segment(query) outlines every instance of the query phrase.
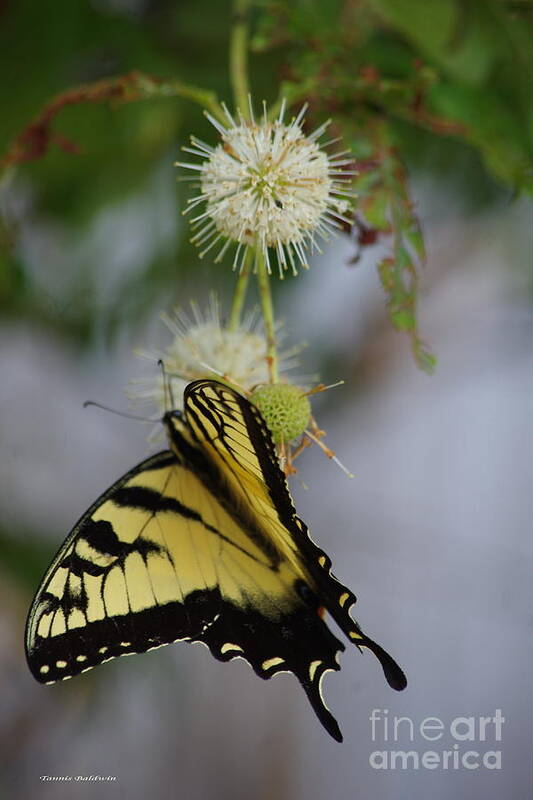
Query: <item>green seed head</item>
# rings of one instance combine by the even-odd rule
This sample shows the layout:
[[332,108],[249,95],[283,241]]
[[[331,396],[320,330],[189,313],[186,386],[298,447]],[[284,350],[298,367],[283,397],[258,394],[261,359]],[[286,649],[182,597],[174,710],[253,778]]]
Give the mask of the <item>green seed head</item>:
[[287,443],[299,437],[305,430],[309,422],[311,411],[309,400],[303,393],[302,389],[295,385],[281,384],[267,384],[259,386],[253,391],[250,400],[259,410],[272,434],[273,439],[276,444],[283,442]]

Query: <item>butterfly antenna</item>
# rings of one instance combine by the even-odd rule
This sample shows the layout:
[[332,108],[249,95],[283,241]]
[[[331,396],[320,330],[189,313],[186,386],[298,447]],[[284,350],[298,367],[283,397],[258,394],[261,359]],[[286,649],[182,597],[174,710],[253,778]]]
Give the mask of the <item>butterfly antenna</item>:
[[136,415],[112,408],[95,401],[88,400],[83,403],[84,408],[91,406],[101,409],[119,416],[139,421],[148,422],[155,423],[153,422],[157,421],[152,418],[148,418]]
[[162,371],[164,394],[165,408],[171,410],[176,408],[175,402],[173,394],[172,387],[169,375],[166,370],[163,360],[159,358],[158,362],[158,366],[160,366]]

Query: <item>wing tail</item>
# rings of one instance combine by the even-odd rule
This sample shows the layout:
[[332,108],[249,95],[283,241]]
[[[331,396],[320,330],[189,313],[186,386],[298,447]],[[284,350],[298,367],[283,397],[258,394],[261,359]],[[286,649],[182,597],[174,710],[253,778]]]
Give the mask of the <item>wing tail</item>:
[[406,676],[401,668],[388,652],[364,633],[359,626],[352,618],[349,613],[349,608],[342,608],[339,603],[337,603],[326,606],[334,619],[350,641],[359,648],[367,648],[376,656],[380,663],[387,681],[390,687],[398,691],[403,690],[407,684]]
[[340,670],[340,666],[336,663],[335,667],[327,667],[323,665],[319,666],[311,680],[296,673],[301,684],[318,719],[331,736],[340,743],[344,740],[338,724],[333,715],[325,703],[322,690],[322,679],[327,672]]
[[378,644],[368,637],[364,636],[364,640],[361,645],[371,650],[380,662],[386,679],[390,687],[400,692],[407,687],[407,679],[402,669],[392,657]]
[[394,659],[381,646],[366,635],[350,615],[350,611],[356,602],[356,597],[352,592],[340,583],[330,571],[331,565],[330,559],[309,540],[310,544],[319,554],[319,558],[315,561],[316,565],[313,570],[314,577],[320,587],[319,595],[326,609],[350,641],[359,648],[367,648],[376,656],[380,663],[387,681],[391,688],[401,692],[406,686],[408,682],[403,671]]

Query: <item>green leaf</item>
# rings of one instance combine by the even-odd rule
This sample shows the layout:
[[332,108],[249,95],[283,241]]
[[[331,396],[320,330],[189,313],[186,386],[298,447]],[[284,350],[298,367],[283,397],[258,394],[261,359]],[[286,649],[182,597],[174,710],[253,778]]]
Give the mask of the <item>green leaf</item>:
[[390,311],[390,316],[394,326],[399,331],[413,331],[416,327],[416,322],[413,313],[405,309],[398,311]]
[[527,142],[527,129],[505,100],[494,91],[488,88],[481,90],[457,84],[442,83],[432,88],[430,97],[432,106],[437,112],[453,119],[458,119],[466,124],[467,138],[479,148],[489,169],[505,183],[522,189],[527,185],[532,169],[531,151]]
[[405,237],[413,249],[420,263],[424,263],[426,259],[426,255],[425,244],[422,231],[416,222],[405,230]]
[[381,231],[388,231],[390,228],[389,214],[390,210],[390,199],[387,192],[378,186],[376,189],[371,188],[368,193],[361,198],[360,207],[363,212],[366,221],[373,227]]
[[452,0],[405,0],[370,0],[370,5],[383,16],[385,20],[424,50],[440,52],[447,48],[453,35],[458,16],[457,4]]

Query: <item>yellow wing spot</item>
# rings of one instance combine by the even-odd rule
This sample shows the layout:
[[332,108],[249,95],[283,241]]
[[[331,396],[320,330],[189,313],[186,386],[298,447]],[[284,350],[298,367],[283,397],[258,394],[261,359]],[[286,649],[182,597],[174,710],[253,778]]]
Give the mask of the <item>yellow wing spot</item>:
[[37,634],[43,638],[48,637],[50,633],[50,629],[53,618],[53,612],[49,613],[46,613],[42,615],[38,623],[37,630]]
[[60,660],[56,661],[56,666],[57,668],[62,669],[67,667],[67,662],[63,660]]
[[122,647],[127,647],[131,646],[131,642],[130,642],[124,641],[126,642],[121,642],[120,645]]
[[267,670],[274,666],[279,665],[285,663],[284,659],[280,657],[273,657],[263,662],[261,666],[263,670]]
[[65,616],[62,610],[58,608],[54,613],[53,619],[50,631],[50,636],[56,636],[64,634],[66,631],[66,623]]
[[87,599],[86,612],[88,622],[94,622],[105,618],[106,614],[102,596],[102,592],[103,576],[92,576],[85,572],[84,577],[84,586]]
[[68,569],[60,566],[55,573],[54,573],[49,582],[46,591],[59,598],[63,595],[68,574]]
[[81,578],[73,573],[71,573],[69,577],[69,586],[71,594],[77,597],[81,594],[82,586],[82,582]]
[[349,637],[352,639],[357,640],[361,640],[363,637],[355,631],[350,631],[349,633]]
[[125,615],[129,613],[128,594],[123,571],[119,566],[114,566],[110,571],[106,577],[103,586],[103,600],[108,616],[114,616]]
[[99,653],[104,654],[108,651],[109,648],[106,646],[102,646],[104,647],[99,648]]
[[323,662],[320,660],[316,660],[312,662],[311,661],[309,668],[309,676],[311,683],[313,680],[317,669]]
[[145,563],[142,557],[139,553],[131,553],[126,559],[124,567],[124,577],[127,588],[127,597],[131,611],[139,611],[154,606],[156,602]]
[[87,656],[85,655],[78,655],[76,658],[77,661],[81,663],[82,663],[87,660]]
[[162,468],[146,471],[144,471],[132,477],[127,484],[128,487],[135,486],[151,489],[157,492],[160,492],[165,483],[168,473],[168,467],[162,467]]
[[242,647],[236,644],[230,643],[226,643],[221,646],[221,654],[224,654],[229,651],[244,652]]
[[327,562],[326,557],[324,556],[320,556],[318,560],[319,565],[322,567],[324,567]]
[[341,607],[345,605],[350,596],[349,593],[346,592],[342,594],[339,599],[339,604]]
[[68,628],[70,629],[82,627],[86,624],[85,616],[80,609],[75,609],[68,615]]
[[147,560],[147,567],[148,573],[152,579],[152,587],[156,603],[160,605],[171,602],[183,600],[176,579],[176,573],[167,555],[161,555],[154,553],[149,553]]
[[49,672],[50,668],[48,665],[42,665],[40,669],[40,673],[45,674],[46,674]]

